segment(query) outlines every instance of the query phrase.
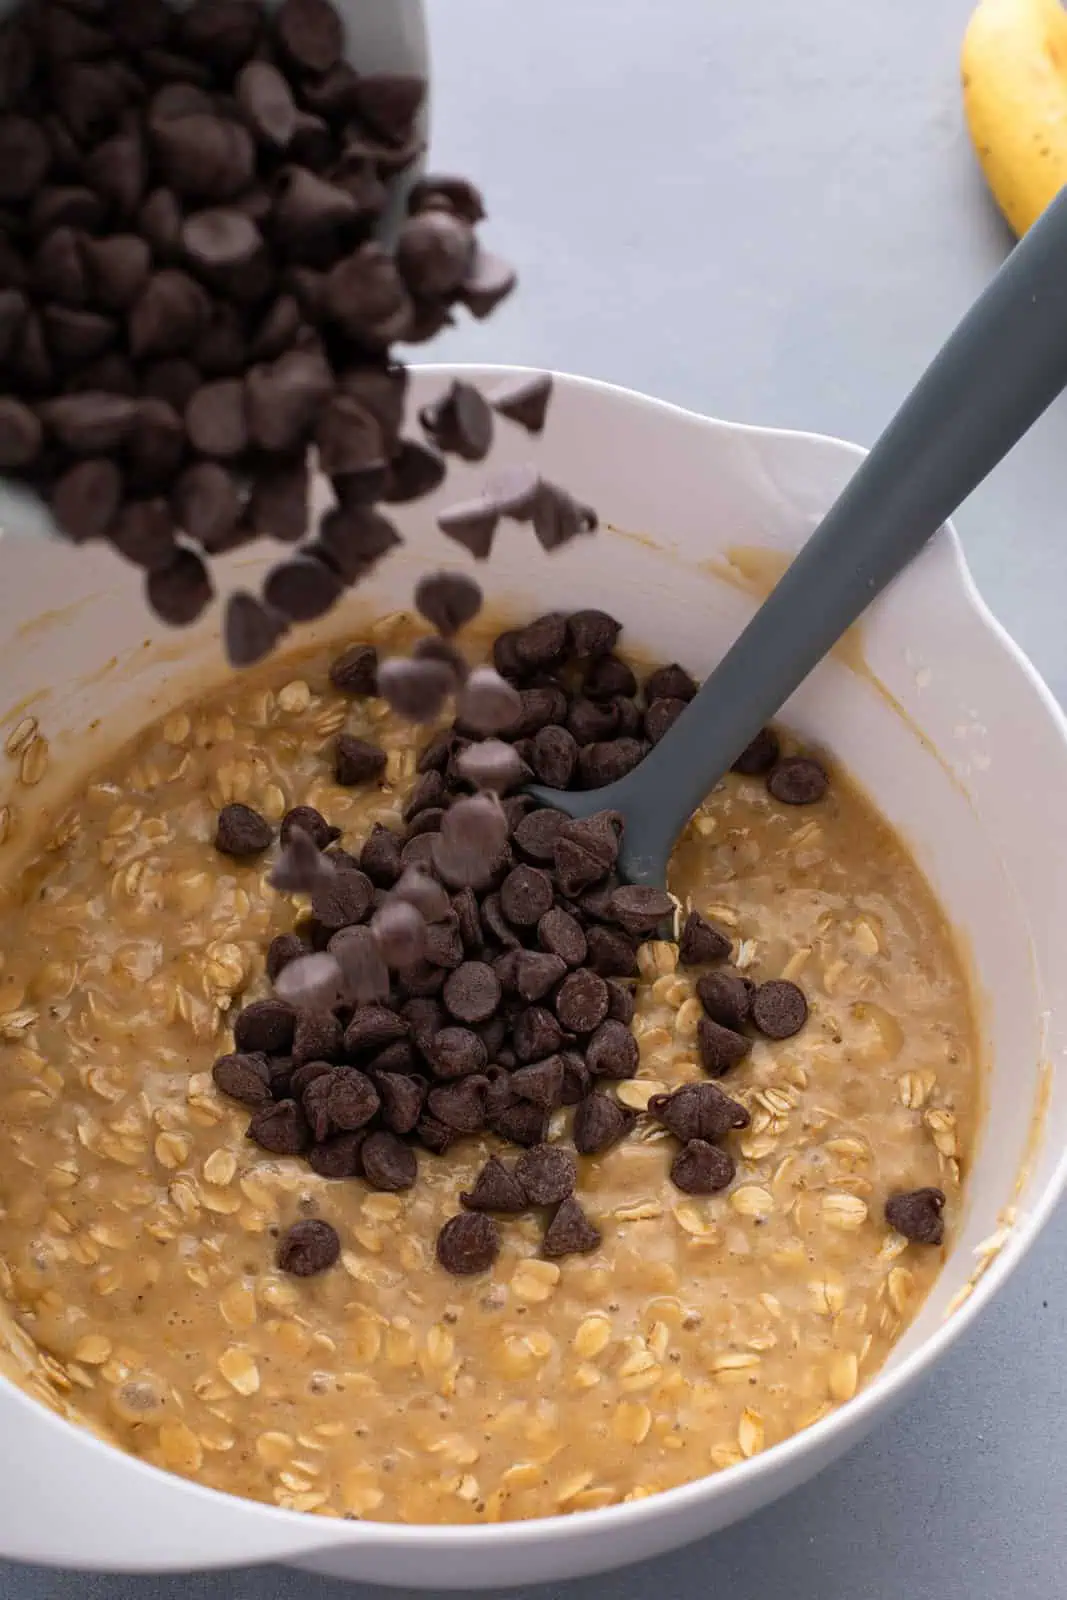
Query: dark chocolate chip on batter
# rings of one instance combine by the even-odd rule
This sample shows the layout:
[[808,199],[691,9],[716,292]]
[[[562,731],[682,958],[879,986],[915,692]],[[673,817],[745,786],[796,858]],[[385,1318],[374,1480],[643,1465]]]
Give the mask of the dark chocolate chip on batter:
[[916,1190],[894,1194],[886,1202],[885,1215],[887,1223],[911,1242],[937,1246],[943,1242],[944,1234],[943,1212],[946,1201],[944,1193],[936,1187],[923,1187]]
[[799,1032],[806,1022],[808,1014],[807,1002],[802,990],[789,980],[772,980],[758,986],[752,996],[750,1009],[751,1019],[756,1028],[767,1037],[778,1040],[789,1038]]
[[341,1248],[339,1236],[331,1225],[321,1220],[308,1218],[297,1222],[287,1229],[279,1241],[276,1259],[280,1270],[299,1277],[309,1277],[327,1270],[339,1260]]

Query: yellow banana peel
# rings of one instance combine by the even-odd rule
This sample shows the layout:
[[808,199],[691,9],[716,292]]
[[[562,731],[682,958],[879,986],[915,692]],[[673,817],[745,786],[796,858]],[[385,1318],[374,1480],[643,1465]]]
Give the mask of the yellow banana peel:
[[965,114],[977,155],[996,201],[1015,233],[1021,237],[1067,182],[1067,12],[1060,0],[980,0],[968,26],[961,57]]

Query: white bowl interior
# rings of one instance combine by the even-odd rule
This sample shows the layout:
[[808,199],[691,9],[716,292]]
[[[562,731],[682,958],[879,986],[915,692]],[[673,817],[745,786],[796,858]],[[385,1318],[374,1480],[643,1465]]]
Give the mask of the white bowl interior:
[[[1059,1191],[1067,1099],[1056,1065],[1065,1046],[1054,957],[1058,908],[1067,903],[1067,869],[1059,850],[1058,801],[1067,790],[1067,744],[1061,718],[1038,680],[985,612],[970,583],[953,535],[945,532],[874,607],[842,658],[825,662],[785,709],[785,721],[839,758],[908,841],[966,947],[991,1060],[985,1129],[970,1178],[963,1230],[933,1293],[878,1380],[841,1414],[745,1467],[636,1506],[504,1530],[410,1530],[323,1524],[259,1507],[244,1507],[129,1461],[86,1438],[103,1481],[122,1468],[144,1505],[144,1538],[127,1504],[121,1545],[108,1518],[78,1517],[59,1543],[13,1463],[0,1468],[10,1515],[3,1553],[95,1565],[188,1566],[300,1554],[326,1569],[385,1581],[472,1585],[558,1577],[634,1559],[728,1522],[798,1481],[847,1443],[944,1343],[1016,1259]],[[597,385],[560,381],[545,436],[533,446],[516,429],[501,434],[494,464],[530,459],[599,508],[605,527],[548,560],[525,529],[506,526],[483,577],[490,600],[519,614],[600,603],[624,620],[630,645],[707,673],[754,609],[754,596],[722,573],[740,549],[740,567],[771,573],[795,551],[856,465],[857,451],[834,441],[729,427]],[[23,714],[37,715],[55,756],[52,773],[36,791],[18,792],[13,765],[0,773],[0,797],[19,811],[52,803],[139,725],[222,675],[216,614],[188,634],[161,632],[141,605],[137,576],[104,550],[74,553],[56,544],[6,535],[1,546],[7,580],[0,597],[0,741]],[[467,559],[434,530],[434,511],[478,488],[479,469],[458,467],[444,493],[402,515],[407,545],[374,580],[306,639],[356,634],[361,618],[408,605],[415,575],[430,563],[462,565]],[[0,1383],[0,1417],[28,1443],[10,1454],[65,1471],[74,1448],[71,1431]],[[231,557],[228,577],[253,582],[270,551]],[[414,385],[413,406],[441,388],[445,374],[425,368]],[[155,1506],[180,1502],[183,1519],[163,1530]],[[19,826],[0,852],[0,872],[19,852]]]

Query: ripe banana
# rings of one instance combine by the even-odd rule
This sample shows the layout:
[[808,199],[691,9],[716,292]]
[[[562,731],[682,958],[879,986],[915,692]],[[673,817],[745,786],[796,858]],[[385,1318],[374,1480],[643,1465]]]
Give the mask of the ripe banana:
[[993,195],[1015,233],[1021,237],[1067,182],[1067,12],[1060,0],[980,0],[968,27],[963,47],[962,70],[965,112],[973,143]]

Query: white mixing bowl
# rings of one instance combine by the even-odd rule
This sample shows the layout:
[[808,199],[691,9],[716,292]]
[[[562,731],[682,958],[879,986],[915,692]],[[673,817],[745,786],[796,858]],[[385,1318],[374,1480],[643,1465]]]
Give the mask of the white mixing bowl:
[[[843,761],[910,843],[969,952],[988,1048],[986,1131],[969,1175],[967,1215],[936,1288],[882,1372],[854,1400],[806,1432],[729,1471],[639,1502],[568,1517],[484,1527],[403,1527],[305,1517],[219,1494],[139,1463],[52,1414],[5,1379],[0,1381],[0,1556],[73,1566],[157,1571],[283,1560],[340,1576],[442,1590],[557,1580],[647,1558],[739,1519],[809,1477],[855,1441],[928,1370],[1004,1282],[1051,1211],[1067,1178],[1062,958],[1067,870],[1060,834],[1067,786],[1067,727],[1050,694],[975,594],[955,535],[946,529],[873,609],[841,658],[826,661],[784,712],[788,723]],[[768,574],[799,546],[858,462],[857,449],[830,439],[727,425],[585,380],[560,378],[545,437],[533,446],[514,428],[502,429],[496,461],[537,460],[545,472],[600,509],[604,530],[546,559],[527,530],[506,525],[484,577],[491,600],[527,612],[601,604],[624,620],[631,645],[706,673],[751,613],[755,599],[720,575],[734,551],[742,569]],[[56,790],[67,790],[133,728],[222,674],[216,617],[184,635],[159,630],[142,607],[136,576],[108,553],[7,536],[0,542],[0,744],[17,719],[32,711],[51,741]],[[406,605],[418,570],[462,555],[434,530],[438,499],[403,516],[407,547],[318,631],[323,638],[355,631],[362,616]],[[19,793],[13,767],[0,775],[0,801],[48,803],[48,784]],[[425,368],[413,386],[415,406],[440,390],[450,373]],[[267,551],[230,558],[233,575],[245,581],[271,558]],[[478,484],[478,469],[457,468],[446,498],[465,498]],[[18,846],[18,829],[0,854],[0,872]]]

